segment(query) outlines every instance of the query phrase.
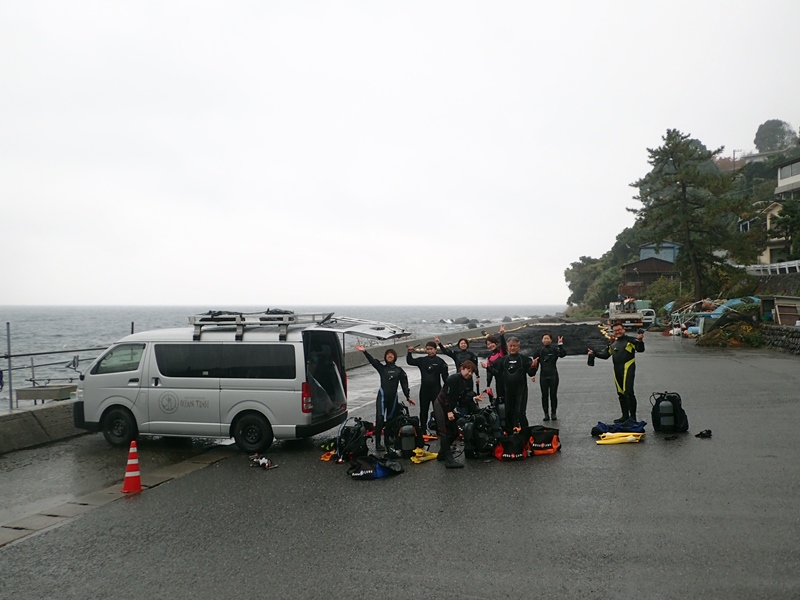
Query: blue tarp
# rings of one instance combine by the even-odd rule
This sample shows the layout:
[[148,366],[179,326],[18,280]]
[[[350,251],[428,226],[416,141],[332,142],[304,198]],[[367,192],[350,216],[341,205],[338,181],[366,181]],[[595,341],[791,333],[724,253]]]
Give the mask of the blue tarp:
[[748,297],[738,298],[728,300],[713,311],[711,313],[712,318],[718,318],[730,308],[734,307],[741,304],[760,304],[760,299],[749,295]]

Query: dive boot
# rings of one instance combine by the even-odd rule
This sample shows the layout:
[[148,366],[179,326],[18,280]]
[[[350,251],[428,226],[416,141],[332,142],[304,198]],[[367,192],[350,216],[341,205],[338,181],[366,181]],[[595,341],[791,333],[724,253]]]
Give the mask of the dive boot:
[[452,453],[452,449],[447,441],[444,441],[441,448],[439,452],[439,456],[444,455],[443,459],[445,463],[445,468],[452,469],[463,468],[464,464],[459,462],[455,460]]

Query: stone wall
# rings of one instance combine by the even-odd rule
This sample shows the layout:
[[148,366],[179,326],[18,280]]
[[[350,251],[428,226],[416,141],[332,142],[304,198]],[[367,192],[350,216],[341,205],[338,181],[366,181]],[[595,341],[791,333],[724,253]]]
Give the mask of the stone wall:
[[764,325],[762,329],[765,345],[770,348],[800,355],[800,327],[773,325]]

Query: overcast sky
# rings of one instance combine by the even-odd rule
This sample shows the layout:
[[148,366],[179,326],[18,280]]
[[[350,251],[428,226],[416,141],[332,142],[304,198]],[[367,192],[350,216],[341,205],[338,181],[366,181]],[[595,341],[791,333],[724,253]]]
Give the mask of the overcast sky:
[[630,183],[648,173],[646,148],[659,146],[668,127],[693,135],[709,147],[752,151],[757,126],[773,117],[800,127],[800,78],[797,74],[800,1],[573,2],[489,1],[235,2],[49,2],[6,0],[0,3],[0,234],[3,246],[0,304],[250,305],[435,304],[562,304],[569,295],[562,272],[582,255],[600,257],[634,218],[625,209],[636,205]]

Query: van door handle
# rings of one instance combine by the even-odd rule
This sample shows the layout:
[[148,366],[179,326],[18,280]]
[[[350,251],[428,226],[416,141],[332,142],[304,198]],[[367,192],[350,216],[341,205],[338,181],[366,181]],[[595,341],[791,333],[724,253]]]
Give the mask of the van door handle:
[[129,386],[131,384],[138,384],[139,382],[139,378],[130,378],[128,382]]
[[153,386],[155,387],[159,386],[159,378],[157,377],[153,377],[152,382]]

